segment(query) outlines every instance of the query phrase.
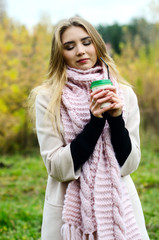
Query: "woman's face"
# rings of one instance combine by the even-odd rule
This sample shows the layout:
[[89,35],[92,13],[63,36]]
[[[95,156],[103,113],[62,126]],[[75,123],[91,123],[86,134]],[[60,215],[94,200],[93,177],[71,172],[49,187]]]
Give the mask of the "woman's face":
[[68,28],[67,28],[62,35],[63,52],[63,56],[66,64],[71,67],[83,70],[86,70],[91,68],[96,64],[97,60],[97,55],[96,50],[92,41],[90,37],[86,31],[81,27],[78,27],[72,26]]

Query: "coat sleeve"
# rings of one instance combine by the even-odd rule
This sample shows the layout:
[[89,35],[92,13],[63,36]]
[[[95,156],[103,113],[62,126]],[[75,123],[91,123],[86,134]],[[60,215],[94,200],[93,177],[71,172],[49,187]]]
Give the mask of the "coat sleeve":
[[139,128],[140,120],[140,116],[137,98],[134,92],[131,87],[126,87],[126,94],[123,94],[127,97],[125,97],[127,116],[126,125],[125,125],[129,132],[129,135],[131,140],[132,148],[131,152],[128,157],[121,169],[121,176],[125,176],[132,173],[133,172],[137,169],[140,162],[141,155],[140,146]]
[[36,97],[36,128],[37,136],[40,148],[40,152],[44,162],[47,169],[48,174],[55,179],[60,182],[65,182],[77,179],[78,178],[80,174],[80,169],[76,172],[74,172],[74,167],[70,149],[70,144],[69,144],[65,146],[63,142],[62,137],[59,136],[54,132],[51,120],[46,116],[46,112],[48,104],[49,101],[48,96],[40,94]]

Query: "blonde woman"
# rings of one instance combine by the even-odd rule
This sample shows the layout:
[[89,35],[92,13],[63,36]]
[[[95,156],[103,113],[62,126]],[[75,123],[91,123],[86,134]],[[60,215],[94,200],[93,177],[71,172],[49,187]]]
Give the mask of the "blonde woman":
[[[59,22],[56,27],[53,35],[48,78],[43,84],[32,91],[30,98],[35,103],[36,115],[36,127],[40,150],[43,159],[48,173],[48,179],[44,207],[42,229],[42,240],[74,240],[80,240],[84,239],[93,240],[149,240],[146,229],[141,204],[130,174],[136,170],[140,161],[139,121],[140,122],[138,105],[136,96],[131,87],[125,84],[118,72],[112,59],[108,54],[104,41],[92,25],[80,17],[73,18]],[[113,85],[103,90],[90,91],[91,83],[97,80],[106,79],[109,77]],[[101,107],[102,103],[111,103],[105,107]]]

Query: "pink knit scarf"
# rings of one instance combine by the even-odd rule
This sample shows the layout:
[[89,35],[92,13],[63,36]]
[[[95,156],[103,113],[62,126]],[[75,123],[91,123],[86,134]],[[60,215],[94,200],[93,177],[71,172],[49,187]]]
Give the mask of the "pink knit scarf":
[[[93,153],[87,162],[82,166],[80,178],[69,183],[66,193],[65,198],[62,218],[64,223],[61,230],[62,234],[64,240],[142,240],[134,217],[130,199],[126,187],[121,179],[119,166],[113,150],[110,138],[110,131],[108,123],[106,122],[104,129],[96,145]],[[93,80],[107,79],[107,70],[102,66],[97,66],[88,70],[80,70],[69,68],[67,70],[68,80],[63,90],[62,101],[61,114],[64,130],[64,135],[65,143],[69,144],[84,127],[90,119],[90,110],[89,106],[90,96],[90,85]],[[113,85],[117,86],[118,93],[123,100],[122,92],[114,78],[111,78]]]

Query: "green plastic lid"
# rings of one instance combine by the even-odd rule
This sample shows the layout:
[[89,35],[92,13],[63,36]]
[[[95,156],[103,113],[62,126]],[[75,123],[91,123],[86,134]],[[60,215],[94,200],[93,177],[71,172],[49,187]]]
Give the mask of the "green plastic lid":
[[103,85],[113,85],[110,79],[104,79],[102,80],[98,80],[91,83],[91,88],[90,86],[91,90],[94,86],[95,87]]

